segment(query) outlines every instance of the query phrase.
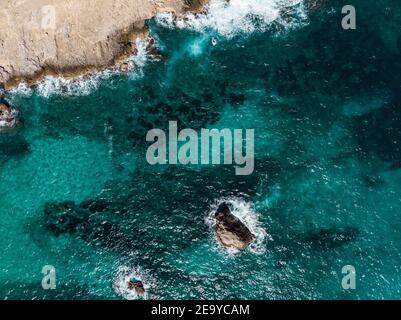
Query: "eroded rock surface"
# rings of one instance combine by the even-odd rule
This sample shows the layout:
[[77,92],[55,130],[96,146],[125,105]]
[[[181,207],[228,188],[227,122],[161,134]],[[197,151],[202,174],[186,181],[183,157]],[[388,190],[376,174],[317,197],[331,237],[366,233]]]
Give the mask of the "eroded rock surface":
[[33,1],[23,0],[0,0],[0,84],[10,87],[23,80],[33,84],[44,75],[55,75],[72,76],[85,73],[115,64],[118,60],[127,55],[134,52],[136,39],[147,36],[145,21],[160,12],[173,12],[179,15],[188,10],[195,10],[203,4],[205,0],[50,0],[37,0]]
[[140,295],[144,295],[145,293],[145,289],[143,283],[143,282],[138,279],[134,278],[131,278],[128,283],[128,289],[136,292],[136,293]]
[[249,246],[255,239],[255,237],[244,223],[238,218],[231,213],[230,209],[226,203],[222,203],[219,207],[215,215],[216,222],[215,229],[216,235],[218,240],[224,247],[234,249],[242,250]]
[[14,108],[4,100],[0,98],[0,133],[6,131],[14,129],[18,124],[19,123],[17,110]]

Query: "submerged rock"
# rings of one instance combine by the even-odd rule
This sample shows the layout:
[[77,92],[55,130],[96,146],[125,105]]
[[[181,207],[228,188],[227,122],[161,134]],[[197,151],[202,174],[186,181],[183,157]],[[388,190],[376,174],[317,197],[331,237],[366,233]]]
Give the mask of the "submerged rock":
[[215,228],[216,235],[218,240],[224,247],[242,250],[246,248],[251,243],[256,239],[255,237],[244,223],[238,218],[231,213],[230,209],[226,203],[222,203],[215,214],[216,223]]
[[238,105],[243,105],[245,101],[245,96],[246,95],[242,94],[231,93],[229,96],[228,100],[231,105],[240,106]]
[[44,212],[47,218],[46,228],[51,231],[57,236],[67,233],[72,234],[78,232],[79,228],[83,225],[87,226],[89,218],[89,212],[83,210],[76,206],[75,202],[69,201],[59,203],[47,203],[45,207]]
[[17,110],[11,106],[8,102],[3,99],[0,99],[0,132],[12,129],[14,129],[19,123]]
[[50,231],[57,237],[64,234],[68,234],[76,236],[95,245],[101,245],[110,248],[117,248],[125,240],[118,227],[113,224],[113,212],[108,212],[107,202],[97,201],[88,201],[78,206],[75,202],[69,201],[59,203],[46,203],[44,210],[46,221],[46,228]]
[[312,12],[317,10],[321,8],[321,7],[327,3],[327,0],[307,0],[305,3],[308,10],[312,11]]
[[138,294],[143,295],[145,294],[145,289],[143,283],[143,282],[136,278],[131,278],[128,282],[128,289],[134,291]]
[[313,245],[317,247],[324,248],[328,248],[326,249],[338,247],[348,244],[356,239],[360,232],[357,228],[353,227],[345,227],[347,228],[336,229],[332,228],[328,229],[322,229],[317,232],[306,235],[305,240]]

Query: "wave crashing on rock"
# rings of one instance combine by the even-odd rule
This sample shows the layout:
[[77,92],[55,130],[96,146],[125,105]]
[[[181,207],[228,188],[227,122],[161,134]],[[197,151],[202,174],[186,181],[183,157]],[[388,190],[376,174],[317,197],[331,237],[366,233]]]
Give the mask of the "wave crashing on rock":
[[[265,241],[271,238],[261,225],[257,214],[250,203],[238,198],[225,198],[217,201],[212,205],[211,210],[206,220],[206,222],[211,228],[219,245],[229,252],[235,253],[247,248],[252,252],[256,254],[261,254],[265,252]],[[229,215],[227,211],[229,209]]]
[[177,17],[170,13],[160,13],[156,18],[157,22],[162,26],[172,28],[177,27],[181,29],[187,29],[199,32],[210,30],[224,37],[231,38],[239,34],[249,34],[258,31],[265,31],[275,22],[284,29],[298,26],[306,22],[307,16],[303,0],[233,0],[229,1],[223,0],[211,0],[205,8],[204,12],[198,13],[189,13],[182,17]]

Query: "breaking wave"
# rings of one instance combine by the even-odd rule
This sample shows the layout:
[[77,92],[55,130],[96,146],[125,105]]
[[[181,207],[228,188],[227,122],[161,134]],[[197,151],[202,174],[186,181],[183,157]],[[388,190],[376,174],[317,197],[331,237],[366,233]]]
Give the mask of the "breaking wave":
[[[12,95],[16,95],[29,96],[34,92],[41,96],[48,98],[53,95],[72,96],[85,96],[90,95],[93,91],[97,90],[102,82],[110,78],[112,76],[123,72],[116,68],[112,68],[87,75],[79,76],[69,79],[62,77],[48,76],[39,82],[37,86],[33,89],[25,83],[21,83],[9,92]],[[138,39],[136,43],[137,53],[129,57],[125,62],[127,68],[126,70],[130,78],[135,78],[142,75],[142,69],[146,64],[148,58],[146,50],[147,45],[147,41],[141,40]]]
[[58,95],[71,96],[84,96],[88,95],[99,87],[100,81],[109,77],[109,72],[102,72],[97,74],[88,76],[81,76],[70,79],[66,79],[62,77],[47,77],[38,84],[37,90],[38,94],[44,97],[49,97],[56,94]]
[[[149,289],[154,286],[154,282],[141,268],[137,267],[120,266],[117,271],[113,287],[114,292],[121,296],[125,299],[130,300],[135,300],[142,299],[147,300],[149,297]],[[142,296],[135,292],[136,291],[128,289],[128,282],[133,278],[139,279],[143,283],[145,290],[145,294]]]
[[243,33],[252,33],[256,31],[263,31],[270,27],[274,22],[285,28],[295,27],[305,23],[307,18],[303,0],[230,0],[229,2],[225,0],[211,0],[205,9],[205,13],[197,14],[188,14],[181,18],[177,18],[171,13],[161,13],[156,17],[156,21],[161,25],[165,27],[177,27],[181,29],[188,29],[200,32],[207,30],[212,30],[223,36],[230,37]]
[[32,94],[33,90],[25,83],[20,83],[18,86],[8,91],[8,92],[11,96],[15,95],[24,96],[29,96]]

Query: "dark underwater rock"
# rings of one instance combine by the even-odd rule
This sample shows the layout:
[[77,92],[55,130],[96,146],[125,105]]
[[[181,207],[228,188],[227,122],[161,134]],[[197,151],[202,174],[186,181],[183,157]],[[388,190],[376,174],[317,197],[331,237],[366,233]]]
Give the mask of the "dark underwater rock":
[[88,210],[92,213],[100,213],[109,211],[112,205],[110,202],[102,199],[98,199],[94,200],[89,200],[82,203],[81,203],[80,207]]
[[66,233],[73,234],[77,232],[77,228],[81,225],[88,222],[89,216],[88,212],[77,207],[74,202],[67,201],[62,203],[49,203],[45,205],[44,213],[45,213],[47,220],[46,227],[51,231],[57,236],[61,235]]
[[242,94],[231,93],[228,98],[229,103],[232,105],[243,105],[245,101],[245,96],[246,95]]
[[109,213],[101,210],[106,210],[106,207],[98,201],[86,202],[81,205],[77,205],[73,202],[67,201],[60,203],[46,203],[44,211],[46,219],[46,228],[56,236],[64,234],[76,235],[80,238],[93,244],[99,244],[110,248],[118,246],[123,239],[122,235],[116,226],[114,226],[110,218]]
[[195,130],[199,130],[206,127],[210,124],[216,123],[220,118],[222,106],[217,103],[221,96],[212,94],[214,88],[208,88],[206,87],[202,89],[203,93],[195,97],[181,89],[176,87],[167,90],[163,87],[157,88],[153,88],[145,85],[142,92],[140,90],[138,96],[135,95],[134,100],[141,102],[139,107],[141,112],[133,118],[132,125],[135,129],[127,134],[128,139],[133,142],[134,146],[139,146],[144,144],[145,138],[148,131],[155,128],[166,130],[168,129],[168,122],[173,119],[178,122],[179,130],[186,128],[191,128]]
[[380,176],[368,175],[365,176],[361,178],[364,184],[367,188],[374,188],[380,186],[382,186],[385,182]]
[[305,3],[306,6],[309,11],[315,11],[319,9],[326,4],[327,4],[328,1],[326,0],[306,0]]
[[5,156],[9,157],[14,156],[18,156],[23,155],[29,152],[30,148],[30,146],[28,142],[20,135],[7,135],[9,134],[0,137],[0,156],[4,155]]
[[344,227],[346,228],[337,229],[333,228],[327,229],[322,229],[317,232],[309,234],[305,236],[305,241],[316,247],[329,249],[339,247],[350,243],[356,240],[360,232],[357,228],[353,227]]
[[216,222],[215,229],[217,238],[222,245],[227,248],[233,248],[241,250],[245,249],[251,242],[255,240],[255,236],[251,233],[247,226],[238,218],[232,214],[227,204],[223,202],[219,207],[215,215]]
[[361,156],[370,157],[372,154],[384,161],[391,164],[393,168],[401,168],[401,95],[397,94],[387,106],[370,112],[361,116],[356,117],[352,127],[352,131],[360,149]]

